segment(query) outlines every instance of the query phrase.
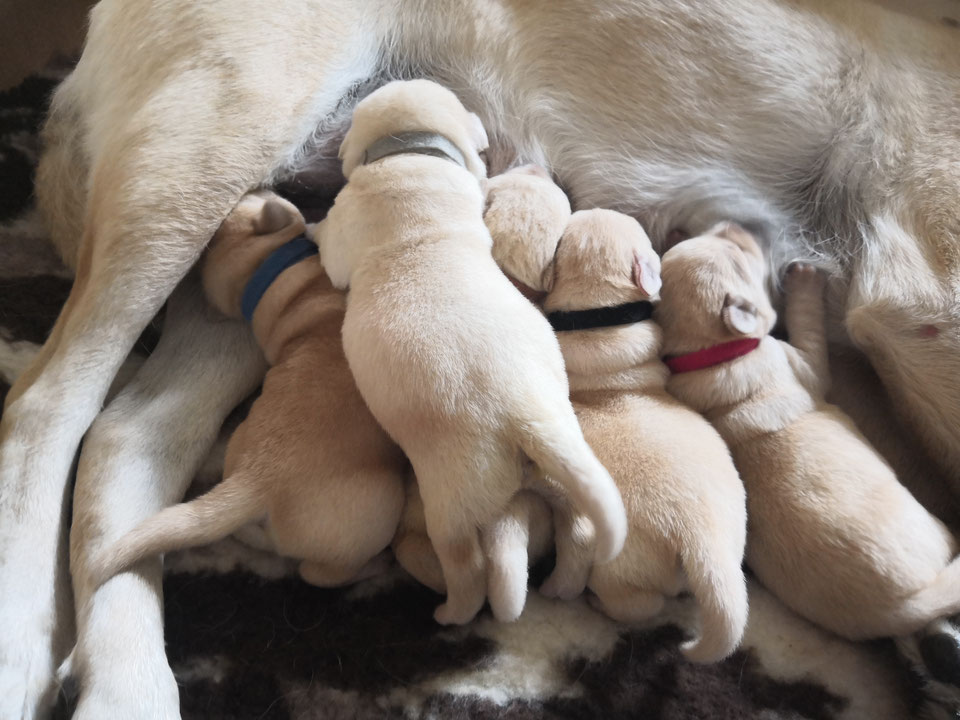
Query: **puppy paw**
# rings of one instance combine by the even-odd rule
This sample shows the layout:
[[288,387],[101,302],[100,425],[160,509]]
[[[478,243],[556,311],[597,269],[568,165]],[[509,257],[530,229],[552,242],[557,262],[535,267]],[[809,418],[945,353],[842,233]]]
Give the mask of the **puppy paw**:
[[540,594],[549,598],[564,600],[568,601],[579,597],[585,589],[585,582],[555,570],[544,582],[539,589]]
[[807,291],[822,292],[826,279],[824,274],[815,266],[807,263],[795,262],[787,268],[784,280],[784,287],[787,294]]
[[472,612],[462,610],[451,605],[451,603],[447,602],[437,607],[434,613],[434,618],[437,623],[441,625],[463,625],[468,623],[477,615],[476,611]]

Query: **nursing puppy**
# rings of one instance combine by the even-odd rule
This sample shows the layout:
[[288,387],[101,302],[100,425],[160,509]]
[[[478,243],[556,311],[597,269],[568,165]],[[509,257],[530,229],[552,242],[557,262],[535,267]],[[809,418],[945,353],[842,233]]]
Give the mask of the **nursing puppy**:
[[345,295],[332,286],[321,265],[314,245],[303,237],[304,221],[294,206],[270,192],[259,192],[246,195],[215,235],[201,269],[208,300],[228,317],[252,316],[253,329],[271,367],[264,380],[263,391],[229,441],[224,464],[224,481],[193,501],[166,508],[132,530],[103,553],[96,576],[101,582],[143,557],[218,540],[247,524],[261,519],[277,553],[302,560],[299,572],[308,583],[332,587],[367,577],[382,565],[377,556],[390,544],[402,509],[405,458],[368,412],[350,374],[339,337],[345,309]]
[[706,235],[679,243],[663,256],[663,287],[657,318],[663,328],[668,364],[674,372],[667,389],[710,418],[728,444],[747,490],[749,530],[746,558],[758,578],[799,614],[850,639],[905,635],[960,609],[960,561],[955,559],[959,545],[944,525],[928,513],[899,482],[890,467],[869,444],[846,415],[822,399],[830,381],[824,331],[823,278],[809,266],[794,266],[786,277],[786,323],[790,344],[767,336],[776,318],[762,285],[762,253],[751,235],[738,226],[722,223]]
[[[541,274],[552,261],[555,250],[571,212],[569,200],[544,169],[534,165],[524,165],[488,179],[485,184],[484,222],[493,240],[492,256],[503,271],[509,270],[508,277],[529,300],[540,294]],[[522,490],[515,495],[507,509],[481,538],[488,567],[488,595],[493,598],[505,598],[499,589],[519,564],[531,565],[548,553],[553,545],[553,527],[551,510],[538,492]],[[441,568],[427,532],[423,501],[412,473],[407,481],[407,497],[396,536],[392,545],[398,563],[417,580],[439,593],[447,591]],[[511,619],[519,616],[523,606],[506,607],[495,602],[498,619]]]
[[[480,535],[501,515],[520,486],[524,453],[549,473],[570,493],[574,504],[598,526],[597,560],[608,561],[619,553],[627,530],[623,505],[613,481],[585,443],[568,399],[568,388],[559,349],[548,324],[499,271],[491,255],[491,238],[482,220],[484,165],[478,154],[488,143],[482,125],[449,90],[423,80],[390,83],[359,102],[340,151],[347,184],[316,232],[328,273],[337,287],[350,287],[343,330],[344,348],[358,386],[372,413],[409,456],[423,497],[426,526],[442,567],[448,595],[434,615],[443,624],[468,622],[484,603],[486,578]],[[513,598],[526,595],[526,562],[517,562],[506,591]]]
[[623,552],[611,563],[592,566],[573,515],[557,510],[557,568],[542,589],[545,594],[566,597],[578,595],[586,583],[595,594],[600,608],[614,619],[625,622],[646,620],[663,609],[665,598],[690,588],[701,609],[701,637],[684,645],[683,651],[691,661],[717,661],[733,652],[741,640],[747,618],[747,592],[742,570],[746,520],[744,490],[724,442],[706,420],[671,397],[665,389],[668,373],[660,358],[661,330],[650,318],[652,307],[648,300],[660,290],[659,260],[642,228],[633,218],[610,210],[579,211],[572,216],[549,268],[544,310],[557,331],[570,383],[571,398],[586,439],[616,481],[626,506],[629,530]]

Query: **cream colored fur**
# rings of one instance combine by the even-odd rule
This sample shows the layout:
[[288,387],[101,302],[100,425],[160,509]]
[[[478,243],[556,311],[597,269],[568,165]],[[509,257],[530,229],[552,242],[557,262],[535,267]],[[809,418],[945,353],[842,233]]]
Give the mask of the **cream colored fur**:
[[502,269],[508,268],[508,276],[535,291],[541,290],[551,281],[552,263],[557,245],[571,214],[570,202],[563,190],[553,183],[544,169],[534,165],[525,165],[487,180],[484,221],[491,234],[493,245],[493,258]]
[[679,243],[664,255],[662,267],[664,286],[657,316],[664,330],[667,354],[686,353],[738,338],[760,338],[759,348],[737,359],[705,369],[671,376],[668,389],[710,419],[728,444],[747,489],[749,527],[746,560],[761,581],[798,613],[841,635],[853,639],[908,634],[939,618],[960,611],[960,563],[957,543],[945,526],[922,508],[845,414],[822,399],[829,382],[823,309],[823,276],[808,266],[795,266],[787,276],[786,326],[790,344],[767,336],[776,317],[763,289],[762,253],[750,234],[733,225],[719,225],[703,236]]
[[[700,637],[683,645],[686,656],[695,661],[716,661],[732,653],[740,642],[747,620],[747,594],[741,566],[746,530],[744,490],[725,444],[707,421],[666,393],[667,369],[660,360],[661,330],[651,319],[638,323],[557,333],[570,381],[571,398],[586,439],[616,481],[627,508],[629,531],[623,553],[611,563],[593,566],[570,513],[558,512],[557,567],[541,591],[566,598],[579,594],[585,584],[595,593],[600,608],[614,619],[626,622],[645,620],[662,610],[665,599],[689,588],[699,603],[701,619]],[[659,261],[642,229],[634,219],[605,209],[575,212],[565,231],[552,266],[554,277],[543,305],[546,312],[602,308],[648,299],[659,289]]]
[[[343,330],[344,348],[358,386],[372,412],[410,458],[424,502],[426,526],[443,570],[448,596],[434,616],[442,623],[466,623],[478,612],[486,596],[486,574],[480,536],[506,509],[512,496],[520,489],[524,453],[556,477],[578,507],[598,526],[597,557],[602,563],[618,555],[627,530],[622,502],[611,479],[584,441],[572,410],[559,349],[548,324],[499,271],[491,255],[491,238],[482,221],[484,168],[477,154],[487,146],[484,132],[452,92],[428,81],[392,82],[360,102],[341,150],[349,182],[316,232],[327,271],[337,287],[350,287]],[[369,143],[401,129],[439,132],[455,142],[468,161],[468,170],[446,159],[414,154],[395,155],[364,166],[355,164]],[[526,562],[518,560],[511,586],[500,591],[514,598],[526,595]],[[390,124],[394,114],[403,121],[399,129]],[[500,600],[490,597],[496,611]]]
[[[955,478],[960,467],[960,326],[958,233],[960,66],[956,34],[853,0],[573,1],[538,3],[388,1],[101,0],[92,11],[83,57],[52,99],[36,193],[63,259],[78,272],[71,296],[45,346],[8,394],[0,427],[0,586],[16,590],[0,594],[0,717],[39,719],[48,713],[54,669],[75,641],[85,661],[79,664],[76,718],[178,718],[176,683],[164,658],[158,562],[147,563],[91,592],[86,566],[103,544],[180,497],[225,414],[258,382],[263,360],[243,324],[210,321],[190,269],[220,223],[248,190],[307,169],[331,186],[341,181],[333,150],[355,100],[390,76],[428,75],[454,88],[490,130],[496,157],[520,156],[548,167],[578,207],[611,207],[640,217],[657,247],[674,227],[696,234],[731,216],[757,231],[772,269],[794,259],[813,260],[835,271],[827,306],[831,340],[857,343],[875,365],[901,416],[918,429],[934,461]],[[106,390],[144,326],[171,296],[162,345],[128,389],[104,409]],[[70,569],[66,566],[68,480],[83,436],[75,493]]]
[[[555,249],[570,214],[569,202],[562,190],[551,181],[544,169],[527,164],[487,180],[484,220],[493,240],[492,255],[501,269],[510,268],[509,277],[529,299],[536,297],[543,280],[543,270],[552,263]],[[545,555],[553,546],[552,515],[543,498],[537,492],[521,491],[512,499],[507,511],[482,538],[488,569],[488,596],[500,598],[497,588],[510,585],[502,579],[525,564],[530,566]],[[407,481],[407,499],[393,546],[398,562],[419,581],[438,592],[446,592],[440,564],[427,533],[423,502],[413,475]],[[509,595],[497,609],[498,617],[512,617],[519,614],[522,606],[507,607]],[[513,559],[525,555],[523,563]]]
[[[495,609],[498,615],[512,619],[520,616],[524,604],[509,605],[511,597],[502,595],[501,589],[520,582],[526,587],[526,568],[545,556],[553,548],[553,527],[551,510],[540,494],[530,490],[521,490],[514,495],[506,509],[482,534],[481,541],[488,570],[488,594],[493,602],[502,602]],[[406,499],[399,527],[392,547],[399,564],[421,583],[439,593],[446,593],[446,586],[441,565],[428,535],[423,500],[412,472],[406,483]],[[524,569],[524,577],[515,581],[511,574]]]
[[[92,576],[101,583],[145,556],[216,541],[254,521],[263,522],[274,549],[281,555],[302,559],[300,574],[311,584],[336,587],[373,574],[384,563],[377,557],[389,544],[396,530],[404,498],[402,484],[406,459],[370,415],[351,378],[339,339],[345,306],[344,293],[333,288],[316,255],[283,271],[265,292],[252,317],[254,331],[270,365],[261,394],[231,438],[226,451],[223,482],[196,500],[164,509],[121,538],[101,556]],[[271,193],[261,192],[246,196],[215,235],[203,265],[203,281],[210,301],[225,315],[239,318],[241,295],[252,274],[270,253],[305,230],[301,215],[292,205]]]

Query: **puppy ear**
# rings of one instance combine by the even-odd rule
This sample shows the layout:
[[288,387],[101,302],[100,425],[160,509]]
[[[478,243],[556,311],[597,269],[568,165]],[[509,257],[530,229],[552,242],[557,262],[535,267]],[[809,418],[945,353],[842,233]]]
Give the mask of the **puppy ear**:
[[757,330],[759,323],[757,309],[751,302],[739,296],[727,294],[721,316],[724,324],[731,332],[737,335],[749,335]]
[[638,253],[634,251],[633,274],[633,283],[648,297],[652,297],[656,295],[662,287],[662,283],[659,270],[649,257],[643,257]]
[[556,264],[555,259],[550,261],[548,265],[542,270],[539,289],[545,294],[552,292],[555,283],[556,271]]
[[268,235],[278,232],[296,221],[296,217],[290,207],[278,200],[271,198],[266,201],[254,223],[254,229],[258,235]]
[[479,117],[473,113],[468,113],[468,130],[470,138],[474,145],[477,152],[482,152],[488,148],[489,142],[486,131]]
[[755,256],[756,258],[763,259],[762,250],[753,235],[740,225],[731,221],[725,221],[715,226],[710,230],[708,234],[723,238],[732,242],[740,248],[746,254]]

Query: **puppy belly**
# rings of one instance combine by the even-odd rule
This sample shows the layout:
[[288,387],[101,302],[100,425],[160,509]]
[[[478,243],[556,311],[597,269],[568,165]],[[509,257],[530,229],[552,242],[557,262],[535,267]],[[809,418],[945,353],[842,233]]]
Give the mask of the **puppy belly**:
[[951,558],[950,534],[911,497],[872,449],[862,441],[852,424],[833,410],[810,412],[783,431],[731,449],[747,489],[749,528],[746,559],[763,583],[796,611],[842,635],[856,638],[884,635],[887,619],[906,597],[929,584]]

